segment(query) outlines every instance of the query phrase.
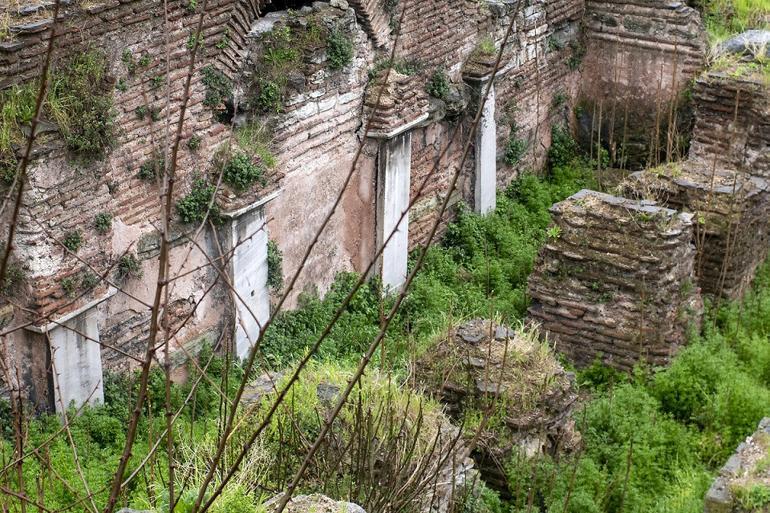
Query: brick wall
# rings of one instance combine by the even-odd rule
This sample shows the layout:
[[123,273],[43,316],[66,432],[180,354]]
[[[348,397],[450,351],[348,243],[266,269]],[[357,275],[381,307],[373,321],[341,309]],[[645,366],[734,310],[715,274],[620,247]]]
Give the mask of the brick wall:
[[580,132],[586,146],[601,144],[608,149],[615,163],[637,168],[647,163],[654,165],[669,155],[682,158],[686,148],[669,147],[669,132],[674,139],[686,135],[692,120],[684,94],[692,78],[700,71],[705,55],[705,32],[698,12],[682,3],[673,3],[661,1],[619,0],[608,2],[588,0],[586,4],[586,54],[583,60],[581,77]]

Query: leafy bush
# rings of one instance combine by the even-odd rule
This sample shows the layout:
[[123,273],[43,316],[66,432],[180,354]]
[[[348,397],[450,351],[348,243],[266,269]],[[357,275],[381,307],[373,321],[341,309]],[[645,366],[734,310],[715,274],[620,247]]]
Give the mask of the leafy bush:
[[262,186],[267,185],[266,172],[265,168],[260,164],[255,164],[251,156],[245,153],[239,152],[232,156],[225,164],[223,170],[223,180],[229,185],[242,192],[246,190],[256,183]]
[[577,143],[569,132],[567,128],[561,125],[554,125],[551,130],[551,145],[548,151],[548,159],[550,168],[566,166],[572,163],[574,159],[578,156],[578,147]]
[[352,39],[349,35],[338,29],[332,29],[327,38],[327,51],[329,66],[331,70],[339,70],[345,67],[352,62],[354,55],[354,47]]
[[219,208],[215,201],[213,201],[215,190],[214,186],[202,178],[198,178],[193,183],[191,191],[185,196],[177,202],[176,207],[178,213],[183,223],[198,223],[203,221],[207,215],[215,222],[219,220]]
[[426,89],[429,95],[442,100],[446,99],[450,92],[450,83],[449,78],[444,69],[438,69],[433,74],[429,80]]

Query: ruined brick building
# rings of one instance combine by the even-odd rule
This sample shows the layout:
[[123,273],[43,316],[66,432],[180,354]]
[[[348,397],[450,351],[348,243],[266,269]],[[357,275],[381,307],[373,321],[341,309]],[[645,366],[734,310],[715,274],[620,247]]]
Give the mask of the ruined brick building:
[[[554,125],[568,126],[591,147],[606,146],[613,160],[632,167],[678,154],[678,133],[688,122],[683,93],[702,65],[706,40],[698,12],[683,3],[660,0],[357,0],[322,2],[243,0],[170,0],[167,13],[159,0],[62,0],[58,20],[53,20],[53,1],[22,7],[4,5],[11,24],[0,45],[0,90],[16,93],[39,76],[52,30],[56,30],[52,78],[83,56],[96,55],[103,68],[92,85],[94,93],[111,100],[115,130],[108,147],[97,158],[79,159],[60,119],[51,113],[41,125],[24,192],[12,263],[23,277],[0,298],[0,325],[6,362],[5,385],[22,385],[32,399],[59,407],[72,401],[100,400],[102,372],[128,369],[146,341],[158,263],[160,207],[157,171],[167,164],[167,130],[172,133],[179,114],[192,49],[198,47],[178,162],[172,235],[170,300],[167,309],[175,361],[182,361],[203,342],[231,341],[242,356],[270,311],[271,288],[268,282],[268,247],[282,252],[283,277],[293,276],[324,217],[329,213],[362,144],[363,150],[336,212],[313,250],[289,301],[306,289],[323,293],[341,270],[363,271],[384,239],[398,226],[376,268],[386,286],[398,287],[405,279],[408,250],[424,241],[457,167],[463,165],[460,182],[449,203],[465,202],[481,213],[495,208],[495,190],[511,181],[522,168],[542,168]],[[469,160],[462,162],[463,145],[512,17],[515,26],[487,98]],[[257,181],[225,180],[214,199],[209,188],[232,165],[231,155],[247,160],[246,171],[259,170]],[[201,222],[200,203],[218,206],[217,222]],[[388,83],[382,89],[387,60],[393,49],[395,57]],[[6,241],[11,209],[2,210],[2,238]],[[220,272],[227,273],[237,295],[216,281]],[[6,160],[19,159],[21,145],[10,144]]]

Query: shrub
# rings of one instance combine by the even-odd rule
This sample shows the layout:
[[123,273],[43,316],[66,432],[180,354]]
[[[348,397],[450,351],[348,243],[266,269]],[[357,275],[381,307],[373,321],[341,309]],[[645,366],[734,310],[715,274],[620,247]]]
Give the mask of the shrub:
[[551,129],[551,145],[548,151],[548,160],[550,168],[565,166],[573,162],[574,159],[578,158],[578,147],[577,143],[569,132],[567,128],[561,125],[554,125]]
[[74,230],[66,233],[62,239],[62,245],[71,252],[76,253],[81,247],[84,241],[82,234],[80,230]]
[[449,77],[443,69],[438,69],[433,74],[429,80],[426,89],[429,94],[434,97],[443,100],[447,98],[450,92],[450,84]]
[[329,66],[331,70],[339,70],[345,67],[352,62],[354,55],[354,47],[352,39],[349,35],[338,29],[332,29],[327,38],[327,51]]
[[267,249],[268,286],[276,291],[280,291],[283,285],[283,256],[281,251],[276,242],[269,239]]
[[94,217],[93,225],[96,231],[101,234],[105,234],[108,233],[112,225],[112,220],[113,218],[111,214],[106,212],[101,212]]
[[259,164],[255,164],[252,157],[246,153],[238,152],[228,159],[223,168],[223,180],[229,185],[241,192],[246,190],[256,183],[262,186],[267,186],[266,171],[263,165]]
[[202,222],[208,215],[215,222],[219,220],[219,210],[217,204],[213,200],[215,191],[215,187],[202,178],[198,178],[193,183],[191,191],[185,196],[177,202],[176,207],[178,213],[183,223],[195,223]]

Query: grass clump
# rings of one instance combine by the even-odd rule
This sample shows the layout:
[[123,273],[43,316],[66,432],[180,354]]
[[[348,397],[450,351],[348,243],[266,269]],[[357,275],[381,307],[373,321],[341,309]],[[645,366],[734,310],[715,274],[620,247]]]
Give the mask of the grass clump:
[[[112,102],[111,92],[107,86],[107,60],[104,54],[93,49],[78,54],[71,59],[56,64],[48,82],[48,90],[42,113],[43,117],[54,121],[67,147],[75,157],[87,163],[100,159],[115,142],[115,115]],[[26,138],[22,129],[30,124],[34,115],[38,84],[34,82],[13,87],[0,93],[0,160],[12,163],[16,162],[15,149],[23,144]]]

